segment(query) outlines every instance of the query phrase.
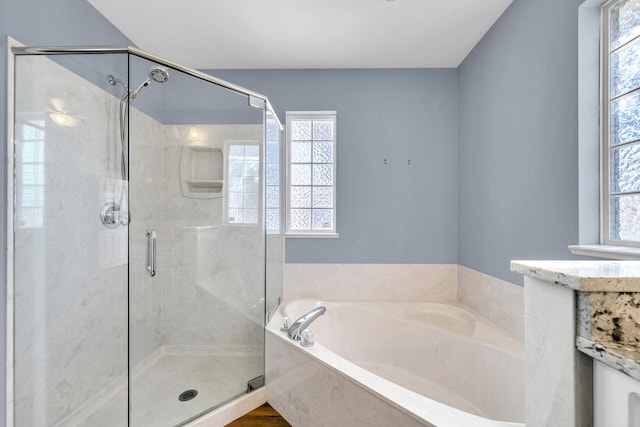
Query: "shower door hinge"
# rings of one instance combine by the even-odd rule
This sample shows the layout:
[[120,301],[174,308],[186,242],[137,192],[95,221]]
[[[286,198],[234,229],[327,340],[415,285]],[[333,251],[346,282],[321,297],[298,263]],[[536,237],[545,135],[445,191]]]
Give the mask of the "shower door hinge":
[[247,382],[247,393],[249,393],[265,385],[265,380],[264,375],[261,375]]

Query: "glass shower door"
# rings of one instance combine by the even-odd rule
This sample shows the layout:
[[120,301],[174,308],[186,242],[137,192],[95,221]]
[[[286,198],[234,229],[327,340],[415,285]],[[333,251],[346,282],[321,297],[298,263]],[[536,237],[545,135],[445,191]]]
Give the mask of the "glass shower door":
[[130,337],[130,425],[159,427],[180,425],[247,392],[250,383],[259,385],[264,372],[265,243],[263,167],[264,111],[250,106],[248,97],[208,82],[132,55],[129,72],[131,90],[144,87],[130,103],[128,114],[130,203],[129,333]]
[[99,215],[104,206],[118,204],[127,190],[121,167],[122,152],[117,125],[120,98],[106,77],[111,74],[127,74],[127,57],[125,53],[108,55],[20,55],[15,57],[14,179],[13,194],[14,207],[13,228],[13,286],[9,288],[14,300],[13,358],[13,426],[125,426],[128,415],[127,372],[127,225],[118,223],[116,227],[105,227]]

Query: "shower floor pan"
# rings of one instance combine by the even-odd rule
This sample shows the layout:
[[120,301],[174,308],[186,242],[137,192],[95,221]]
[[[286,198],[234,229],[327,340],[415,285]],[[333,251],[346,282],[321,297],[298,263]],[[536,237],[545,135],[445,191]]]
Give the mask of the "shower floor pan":
[[[171,427],[180,425],[215,407],[219,406],[246,392],[247,381],[262,374],[263,368],[263,354],[258,351],[248,354],[244,346],[240,352],[238,347],[178,346],[163,346],[139,363],[133,370],[133,378],[131,384],[131,414],[130,427]],[[56,427],[70,426],[91,427],[127,426],[127,378],[122,378],[85,403],[82,407],[56,424]],[[184,391],[197,390],[197,397],[182,402],[179,397]]]

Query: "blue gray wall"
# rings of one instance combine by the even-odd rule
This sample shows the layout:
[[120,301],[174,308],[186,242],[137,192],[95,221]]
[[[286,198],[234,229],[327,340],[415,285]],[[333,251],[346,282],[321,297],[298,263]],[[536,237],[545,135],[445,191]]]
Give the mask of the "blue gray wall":
[[286,263],[457,263],[458,254],[457,135],[457,71],[453,69],[412,69],[408,70],[261,70],[245,71],[217,70],[209,73],[267,95],[282,121],[287,111],[337,110],[337,223],[338,239],[286,239]]
[[[0,169],[0,241],[6,242],[6,171],[5,164],[7,143],[6,138],[6,57],[7,53],[6,38],[8,35],[26,45],[118,45],[125,46],[133,44],[100,14],[85,0],[58,0],[54,1],[34,0],[0,0],[0,142],[0,157],[3,165]],[[6,289],[4,285],[0,293],[0,384],[4,384],[5,348]],[[6,273],[5,257],[4,250],[0,260],[0,277],[5,277]],[[5,415],[4,404],[0,404],[0,425],[4,424]],[[5,402],[5,388],[3,385],[0,389],[0,402]]]
[[515,283],[522,283],[522,276],[509,272],[509,260],[514,259],[571,259],[567,246],[578,242],[578,9],[582,0],[516,0],[459,67],[459,166],[460,264]]

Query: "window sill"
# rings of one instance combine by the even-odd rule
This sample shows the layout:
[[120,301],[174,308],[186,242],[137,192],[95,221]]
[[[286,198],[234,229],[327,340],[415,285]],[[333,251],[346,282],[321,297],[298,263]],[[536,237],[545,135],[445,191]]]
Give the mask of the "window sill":
[[338,238],[340,234],[336,233],[286,233],[284,238]]
[[640,247],[619,246],[611,245],[569,245],[568,247],[572,254],[609,259],[622,260],[640,260]]

